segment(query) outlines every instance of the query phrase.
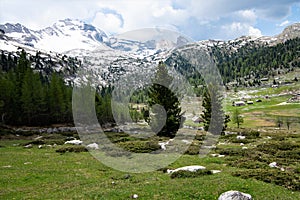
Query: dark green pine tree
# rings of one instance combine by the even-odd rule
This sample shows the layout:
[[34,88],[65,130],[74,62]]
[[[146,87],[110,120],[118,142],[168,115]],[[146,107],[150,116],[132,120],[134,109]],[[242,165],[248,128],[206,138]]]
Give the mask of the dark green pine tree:
[[25,72],[21,89],[21,93],[22,111],[24,112],[23,119],[26,124],[31,125],[38,125],[42,123],[41,118],[42,114],[44,113],[46,109],[45,94],[43,88],[42,82],[41,82],[39,74],[35,73],[34,73],[32,69],[28,68]]
[[65,98],[64,92],[64,88],[65,86],[62,79],[56,74],[54,73],[52,76],[49,88],[49,99],[48,97],[49,102],[49,106],[50,114],[52,119],[52,123],[54,123],[63,122],[66,114],[67,112],[67,102]]
[[212,85],[209,85],[206,89],[204,93],[202,106],[204,107],[204,110],[202,115],[200,116],[203,118],[204,122],[204,129],[205,131],[209,131],[213,134],[223,134],[227,127],[227,123],[231,120],[230,119],[229,115],[225,115],[222,104],[223,99],[221,94],[217,87]]
[[204,130],[207,131],[208,131],[210,125],[211,115],[211,110],[212,108],[211,103],[211,99],[209,94],[207,90],[206,89],[203,96],[203,100],[202,105],[204,109],[203,114],[201,116],[204,121]]
[[[180,127],[182,117],[180,103],[176,95],[170,89],[172,81],[172,77],[168,73],[166,66],[163,62],[159,62],[156,75],[152,85],[149,89],[149,96],[148,105],[150,109],[151,107],[151,112],[150,116],[149,123],[154,132],[156,132],[158,136],[162,136],[167,137],[174,138],[177,132]],[[165,118],[165,124],[160,124],[164,122]],[[158,105],[160,106],[153,106]]]

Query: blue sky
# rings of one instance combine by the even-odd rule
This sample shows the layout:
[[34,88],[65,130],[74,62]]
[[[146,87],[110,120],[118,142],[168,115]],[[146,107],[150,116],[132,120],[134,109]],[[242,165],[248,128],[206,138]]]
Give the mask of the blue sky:
[[232,39],[244,35],[275,35],[279,33],[287,26],[293,23],[300,22],[300,0],[254,0],[250,1],[242,0],[61,0],[57,1],[45,0],[41,1],[33,0],[0,0],[0,25],[7,22],[14,23],[20,23],[34,30],[40,29],[50,26],[58,20],[68,18],[79,19],[93,25],[109,34],[116,34],[142,28],[160,27],[178,31],[196,40],[213,39]]

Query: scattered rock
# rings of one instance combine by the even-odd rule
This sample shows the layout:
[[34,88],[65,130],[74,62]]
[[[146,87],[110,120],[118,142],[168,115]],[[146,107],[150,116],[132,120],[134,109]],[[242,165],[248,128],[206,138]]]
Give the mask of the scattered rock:
[[75,139],[75,140],[66,141],[64,144],[68,144],[81,145],[82,143],[82,141],[78,140]]
[[131,198],[136,199],[139,197],[137,194],[133,194],[131,197]]
[[273,168],[277,168],[278,167],[276,162],[273,162],[269,164],[269,167]]
[[183,139],[185,140],[180,140],[184,143],[187,144],[191,144],[193,142]]
[[13,166],[9,165],[5,165],[7,166],[1,166],[4,168],[11,168]]
[[33,139],[35,140],[40,140],[44,137],[43,136],[39,136],[35,138]]
[[47,133],[51,134],[52,132],[53,134],[53,129],[52,128],[48,128],[47,131]]
[[218,200],[252,200],[252,196],[249,194],[243,193],[239,191],[228,191],[223,193],[219,196]]
[[158,143],[161,147],[162,150],[166,150],[166,145],[167,145],[172,141],[174,140],[172,139],[169,140],[165,142],[160,142]]
[[244,143],[240,143],[240,146],[244,146]]
[[29,145],[25,145],[24,148],[32,148],[33,147],[32,144],[27,144]]
[[92,143],[86,146],[88,149],[98,150],[99,149],[99,145],[96,143]]
[[28,165],[33,163],[32,162],[25,162],[24,165]]
[[247,149],[249,148],[247,147],[242,147],[242,149],[246,150]]
[[211,154],[212,157],[219,157],[220,158],[225,157],[225,155],[215,154]]
[[130,174],[125,174],[124,177],[124,179],[128,179],[132,177],[131,176]]
[[43,146],[44,145],[39,145],[38,147],[40,150]]
[[220,170],[211,170],[212,174],[220,173],[222,171]]
[[239,135],[235,138],[238,139],[246,139],[246,136],[241,136]]
[[192,166],[187,166],[175,169],[176,170],[172,170],[168,169],[167,172],[169,174],[173,173],[174,172],[180,171],[181,170],[186,171],[195,172],[199,170],[203,170],[207,168],[206,167],[198,165],[194,165]]

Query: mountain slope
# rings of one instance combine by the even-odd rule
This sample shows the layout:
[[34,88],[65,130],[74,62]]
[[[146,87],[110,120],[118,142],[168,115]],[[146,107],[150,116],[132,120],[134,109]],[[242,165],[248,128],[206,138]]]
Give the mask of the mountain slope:
[[85,23],[78,20],[64,19],[66,20],[61,20],[51,26],[41,30],[35,31],[36,30],[31,30],[20,24],[11,24],[7,23],[4,25],[0,25],[0,29],[4,31],[6,35],[13,38],[21,44],[34,47],[41,50],[52,51],[61,53],[62,52],[73,49],[80,49],[93,50],[103,44],[103,42],[107,37],[105,33],[91,25]]

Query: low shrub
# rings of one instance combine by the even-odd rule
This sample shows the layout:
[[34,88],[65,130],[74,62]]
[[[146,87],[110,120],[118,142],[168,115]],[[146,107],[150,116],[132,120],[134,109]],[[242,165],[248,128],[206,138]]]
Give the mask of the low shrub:
[[257,169],[259,168],[263,169],[264,168],[268,168],[269,166],[265,163],[258,161],[253,160],[248,158],[242,158],[240,159],[234,160],[228,165],[235,167],[249,169]]
[[117,150],[112,150],[110,151],[106,151],[106,155],[112,157],[118,157],[127,156],[125,157],[131,156],[131,153],[127,151]]
[[255,139],[260,137],[260,133],[257,131],[252,130],[248,131],[244,131],[240,134],[247,137],[245,138],[251,139]]
[[157,150],[161,149],[161,148],[157,141],[147,141],[137,140],[135,141],[119,142],[117,145],[122,148],[128,151],[136,153],[150,153]]
[[205,139],[206,135],[201,135],[198,134],[195,136],[195,140],[202,141]]
[[229,142],[236,143],[242,143],[246,144],[251,143],[255,141],[254,139],[250,139],[246,138],[247,139],[241,139],[233,138],[229,140]]
[[189,147],[185,152],[185,154],[190,155],[195,155],[199,154],[200,146],[198,145],[193,144],[189,146]]
[[195,172],[188,171],[182,170],[178,170],[180,171],[173,172],[171,175],[172,180],[174,178],[193,178],[206,175],[210,175],[213,173],[209,170],[198,170]]
[[233,156],[244,156],[246,152],[247,151],[239,148],[224,148],[222,149],[216,149],[216,150],[219,154]]
[[88,150],[83,146],[78,145],[75,145],[71,146],[64,146],[56,150],[56,152],[60,153],[73,152],[77,153],[82,152],[87,152]]
[[292,150],[286,151],[278,151],[275,155],[276,157],[283,158],[293,159],[300,160],[300,149],[298,149],[291,151]]
[[266,143],[258,145],[257,148],[260,151],[270,154],[275,154],[279,151],[277,150],[285,151],[289,151],[293,150],[297,148],[300,148],[300,144],[289,142],[268,142],[270,143]]
[[300,177],[295,175],[294,173],[285,171],[281,171],[277,169],[253,169],[249,170],[246,170],[233,172],[233,175],[236,176],[247,179],[249,178],[253,178],[269,183],[271,183],[285,187],[289,189],[299,191],[300,189]]
[[45,144],[45,141],[43,140],[35,140],[28,142],[23,145],[25,146],[30,144],[33,145],[41,145]]
[[[122,132],[105,132],[106,137],[112,142],[115,143],[121,142],[123,139],[125,140],[129,140],[127,139],[130,138],[130,135],[126,133]],[[126,139],[123,138],[128,138]]]
[[45,140],[45,144],[48,145],[55,145],[53,144],[59,145],[63,145],[65,142],[65,140],[55,139],[51,139],[49,140]]

